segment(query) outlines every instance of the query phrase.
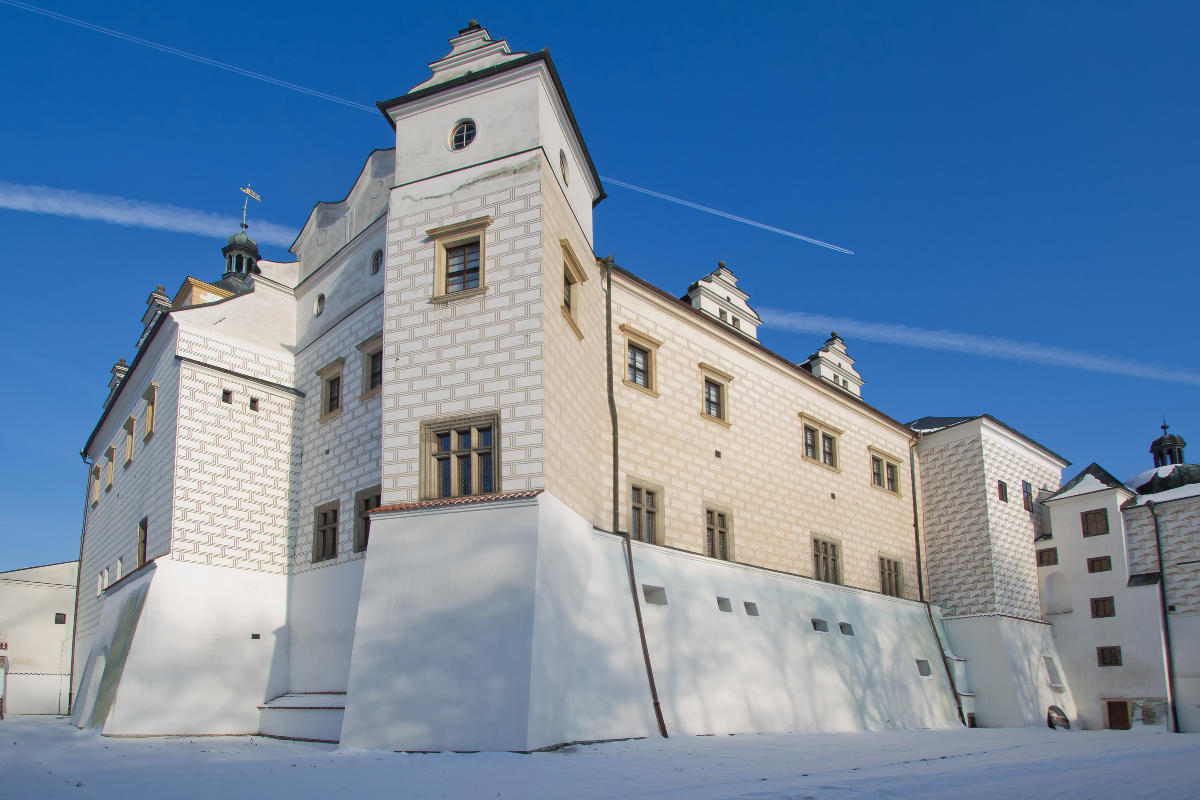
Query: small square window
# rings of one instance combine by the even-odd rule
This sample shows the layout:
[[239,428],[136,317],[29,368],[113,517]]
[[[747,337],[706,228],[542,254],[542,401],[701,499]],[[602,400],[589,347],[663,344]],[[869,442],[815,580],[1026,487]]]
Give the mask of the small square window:
[[57,612],[54,616],[54,624],[60,625],[66,624],[66,613],[62,612]]
[[717,596],[717,604],[719,611],[723,612],[732,613],[732,604],[729,598]]
[[925,677],[932,677],[932,671],[929,660],[924,659],[915,659],[917,669],[920,676]]
[[231,404],[233,400],[233,394],[232,390],[228,389],[223,389],[221,399],[223,403],[227,404]]
[[644,602],[649,605],[668,606],[666,593],[664,587],[648,585],[642,585]]
[[744,604],[745,613],[749,616],[759,616],[759,611],[756,602],[745,601]]
[[1096,648],[1097,656],[1097,663],[1099,667],[1123,666],[1121,646],[1104,646]]
[[829,632],[828,622],[825,619],[813,618],[810,620],[813,630],[819,632]]
[[1110,556],[1100,556],[1087,559],[1087,567],[1089,573],[1103,572],[1112,570],[1112,561]]
[[251,397],[249,400],[249,409],[254,412],[258,412],[260,409],[259,398],[255,397]]
[[853,625],[847,622],[838,622],[840,633],[847,636],[855,636]]
[[1097,509],[1095,510],[1081,512],[1081,524],[1084,537],[1088,537],[1109,534],[1108,514],[1106,509]]
[[1002,480],[997,480],[997,495],[999,500],[1003,502],[1008,502],[1008,494],[1007,483]]
[[1037,549],[1037,566],[1041,567],[1057,565],[1059,563],[1057,549],[1054,547]]
[[1093,618],[1112,617],[1116,617],[1114,597],[1108,597],[1090,598],[1091,615]]

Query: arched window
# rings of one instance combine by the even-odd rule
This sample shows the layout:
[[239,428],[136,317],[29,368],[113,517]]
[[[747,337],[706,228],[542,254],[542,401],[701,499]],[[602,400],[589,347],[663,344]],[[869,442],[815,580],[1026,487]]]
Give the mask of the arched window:
[[383,250],[376,250],[372,257],[370,268],[370,275],[378,274],[383,264]]

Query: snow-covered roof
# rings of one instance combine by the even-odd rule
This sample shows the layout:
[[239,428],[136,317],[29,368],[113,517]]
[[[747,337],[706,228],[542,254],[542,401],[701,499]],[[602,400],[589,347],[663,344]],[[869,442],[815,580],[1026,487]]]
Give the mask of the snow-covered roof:
[[1200,495],[1200,466],[1191,464],[1170,464],[1145,471],[1126,482],[1126,486],[1137,493],[1137,497],[1130,501],[1130,505],[1142,505],[1151,501],[1158,503],[1181,499]]
[[1116,489],[1127,491],[1124,484],[1101,466],[1093,462],[1068,482],[1058,491],[1046,499],[1055,500],[1068,498],[1110,489]]

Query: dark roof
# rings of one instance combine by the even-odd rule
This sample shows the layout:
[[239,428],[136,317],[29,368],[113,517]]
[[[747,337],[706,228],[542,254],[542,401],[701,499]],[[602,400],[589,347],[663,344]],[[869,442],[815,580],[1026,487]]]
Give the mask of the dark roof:
[[932,432],[981,418],[986,419],[1033,445],[1047,454],[1069,466],[1072,462],[1039,442],[1024,434],[990,414],[983,414],[974,416],[960,417],[938,417],[928,416],[909,422],[906,426],[918,432]]
[[387,111],[397,106],[425,98],[446,90],[480,80],[539,61],[544,62],[551,77],[569,121],[572,129],[581,147],[587,166],[598,191],[598,195],[593,202],[593,207],[607,197],[604,188],[565,92],[563,85],[552,60],[548,48],[474,72],[388,100],[377,102],[377,106],[394,130],[395,122]]
[[1084,480],[1089,475],[1102,483],[1109,488],[1119,488],[1126,489],[1125,485],[1097,463],[1092,462],[1077,475],[1046,499],[1052,499],[1074,488]]
[[1192,484],[1200,484],[1200,465],[1190,464],[1176,464],[1164,475],[1160,475],[1161,468],[1152,471],[1151,477],[1139,485],[1128,487],[1142,495],[1150,495]]

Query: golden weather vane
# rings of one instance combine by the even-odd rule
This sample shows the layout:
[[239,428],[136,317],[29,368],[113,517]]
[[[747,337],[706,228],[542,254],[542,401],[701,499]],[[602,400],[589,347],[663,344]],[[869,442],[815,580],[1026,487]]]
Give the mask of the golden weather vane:
[[246,220],[249,199],[252,198],[261,203],[261,198],[259,194],[254,191],[250,188],[250,182],[248,181],[247,186],[240,188],[240,191],[247,195],[243,207],[243,218],[241,226],[244,229],[248,228]]

